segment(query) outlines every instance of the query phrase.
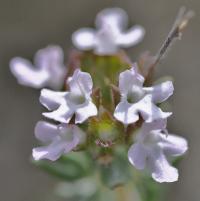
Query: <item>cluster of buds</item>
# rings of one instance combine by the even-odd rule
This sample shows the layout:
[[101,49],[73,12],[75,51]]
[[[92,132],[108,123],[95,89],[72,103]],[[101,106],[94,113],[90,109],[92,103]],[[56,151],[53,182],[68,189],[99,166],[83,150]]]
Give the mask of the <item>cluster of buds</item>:
[[41,88],[40,103],[49,111],[42,114],[47,119],[38,122],[35,128],[35,136],[44,145],[34,148],[32,154],[35,160],[47,159],[53,161],[55,161],[63,155],[73,151],[77,152],[87,150],[96,163],[107,165],[113,162],[115,155],[115,150],[121,147],[126,150],[128,160],[135,168],[141,170],[145,169],[149,171],[153,179],[159,182],[173,182],[178,180],[178,170],[170,164],[169,159],[172,157],[180,156],[186,152],[188,148],[186,140],[179,136],[169,134],[166,128],[167,123],[167,119],[172,113],[163,111],[161,103],[167,100],[173,93],[174,89],[172,81],[166,81],[153,86],[149,80],[152,74],[152,67],[155,61],[155,58],[145,54],[138,63],[131,63],[127,56],[119,47],[129,47],[138,43],[143,39],[145,32],[143,27],[137,25],[126,31],[127,23],[127,15],[122,9],[116,8],[103,10],[97,15],[96,22],[97,30],[89,28],[83,28],[75,32],[72,36],[73,45],[79,50],[73,50],[68,63],[67,67],[64,65],[63,52],[61,48],[57,46],[49,46],[37,52],[34,61],[34,67],[30,62],[25,59],[17,57],[12,59],[10,63],[11,71],[17,79],[20,84],[36,88]]

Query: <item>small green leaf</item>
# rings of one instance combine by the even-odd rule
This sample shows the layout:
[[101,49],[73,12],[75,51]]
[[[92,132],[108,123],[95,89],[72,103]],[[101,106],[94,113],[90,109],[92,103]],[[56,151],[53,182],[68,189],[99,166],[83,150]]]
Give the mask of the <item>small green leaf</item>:
[[125,184],[129,181],[130,177],[130,175],[128,163],[127,157],[123,154],[118,152],[117,153],[115,152],[113,160],[110,164],[104,165],[100,165],[100,170],[102,182],[107,186],[112,189],[118,186]]
[[89,174],[90,169],[91,170],[89,161],[87,159],[87,155],[86,157],[85,152],[79,152],[75,153],[71,153],[67,155],[69,156],[63,156],[58,160],[54,162],[45,160],[37,161],[33,161],[34,164],[40,168],[46,171],[46,172],[59,178],[67,181],[71,181],[82,178]]
[[[58,184],[55,190],[56,195],[57,195],[60,197],[72,200],[80,201],[94,201],[94,197],[96,196],[98,189],[97,183],[96,182],[94,178],[90,177],[86,178],[83,178],[74,182],[63,182]],[[93,200],[92,199],[93,197]]]
[[162,186],[158,183],[154,181],[151,177],[146,175],[142,175],[137,185],[139,191],[143,201],[158,201],[162,200],[164,191],[163,186]]

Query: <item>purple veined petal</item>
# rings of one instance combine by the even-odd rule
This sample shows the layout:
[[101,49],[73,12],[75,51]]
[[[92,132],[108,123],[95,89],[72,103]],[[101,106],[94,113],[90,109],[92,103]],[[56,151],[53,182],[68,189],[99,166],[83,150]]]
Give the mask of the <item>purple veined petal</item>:
[[134,123],[139,120],[139,117],[137,109],[135,106],[136,105],[132,105],[125,101],[121,102],[117,105],[115,110],[114,113],[114,117],[119,121],[125,124],[126,125],[133,123]]
[[136,25],[130,29],[126,32],[124,32],[120,33],[120,34],[117,39],[117,44],[123,47],[128,47],[138,44],[140,42],[141,42],[144,37],[145,33],[145,29],[142,26]]
[[149,123],[154,121],[156,120],[169,118],[168,117],[173,113],[169,112],[164,112],[158,107],[153,103],[152,102],[152,96],[150,95],[146,95],[142,100],[138,102],[136,108],[137,106],[138,110],[145,121],[145,122]]
[[142,87],[143,86],[144,78],[139,74],[138,74],[137,70],[137,66],[135,63],[132,68],[129,70],[125,70],[124,72],[120,73],[119,78],[119,88],[120,92],[122,95],[126,95],[132,86],[135,85],[139,87]]
[[142,144],[138,143],[136,143],[134,144],[129,148],[128,155],[129,162],[136,168],[140,170],[144,169],[146,167],[147,153],[147,149],[146,151]]
[[59,122],[64,123],[69,123],[69,122],[71,119],[73,115],[75,110],[73,109],[75,108],[68,108],[70,107],[66,104],[68,103],[65,103],[61,104],[59,108],[56,110],[52,112],[46,112],[42,113],[44,117],[45,116],[47,118],[52,119]]
[[106,8],[98,13],[96,18],[96,22],[95,23],[97,28],[100,29],[106,24],[109,24],[116,27],[120,30],[122,30],[126,28],[128,23],[128,17],[126,13],[123,9],[119,8]]
[[147,162],[147,166],[150,170],[152,174],[152,178],[156,181],[160,183],[165,182],[174,182],[178,180],[178,173],[177,169],[170,165],[166,158],[166,157],[161,149],[157,148],[157,149],[152,150],[149,154]]
[[90,28],[82,28],[78,30],[72,34],[72,41],[75,47],[76,47],[81,50],[89,50],[94,48],[95,43],[95,39],[96,31],[94,29]]
[[40,68],[46,68],[44,69],[51,68],[60,68],[64,66],[64,58],[63,49],[62,51],[61,47],[54,45],[50,45],[45,48],[38,50],[35,55],[34,60],[35,65]]
[[53,141],[54,138],[59,134],[59,130],[58,130],[56,125],[49,123],[45,121],[40,121],[36,124],[35,129],[35,135],[37,139],[44,143],[47,143]]
[[69,93],[67,92],[57,92],[47,89],[42,89],[41,92],[40,99],[39,99],[41,104],[45,106],[47,109],[52,110],[56,109],[63,103],[64,99],[64,97]]
[[27,60],[19,57],[16,57],[12,59],[10,63],[10,69],[13,74],[17,79],[20,84],[31,87],[36,88],[41,88],[45,86],[49,78],[49,74],[47,71],[41,70],[37,68],[34,68],[32,64]]
[[172,81],[168,81],[164,82],[158,85],[151,87],[144,88],[144,89],[147,93],[152,95],[152,101],[155,103],[159,103],[164,101],[168,99],[173,93],[174,89]]
[[88,119],[89,117],[96,116],[98,111],[97,110],[96,106],[90,101],[89,102],[85,104],[85,106],[78,108],[75,113],[76,113],[75,121],[76,125],[77,123],[81,123]]
[[168,136],[162,135],[161,138],[162,139],[159,143],[159,145],[163,150],[166,155],[173,156],[179,156],[184,154],[188,149],[188,144],[186,139],[182,137],[174,135],[169,134]]
[[47,159],[53,161],[57,160],[64,152],[65,150],[65,142],[62,142],[60,139],[59,141],[55,141],[51,143],[51,144],[47,146],[43,146],[35,148],[32,151],[32,155],[35,161],[36,160]]
[[90,74],[85,72],[82,72],[78,69],[74,72],[73,76],[68,79],[68,83],[70,88],[71,93],[82,96],[89,95],[92,93],[92,89],[93,85],[92,79]]

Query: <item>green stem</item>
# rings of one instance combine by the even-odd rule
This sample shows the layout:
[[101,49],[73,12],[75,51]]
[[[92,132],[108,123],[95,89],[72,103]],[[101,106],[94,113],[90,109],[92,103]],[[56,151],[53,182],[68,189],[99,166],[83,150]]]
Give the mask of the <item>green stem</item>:
[[117,201],[128,201],[128,196],[127,198],[128,193],[126,189],[126,186],[120,186],[116,188],[115,187],[115,191],[117,196]]

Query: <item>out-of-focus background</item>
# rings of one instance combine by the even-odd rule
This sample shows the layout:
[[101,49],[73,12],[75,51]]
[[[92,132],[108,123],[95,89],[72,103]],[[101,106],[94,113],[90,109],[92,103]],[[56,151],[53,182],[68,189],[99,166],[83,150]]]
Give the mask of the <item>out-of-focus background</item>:
[[126,10],[130,19],[130,24],[137,23],[143,25],[146,29],[146,35],[144,41],[136,47],[130,49],[129,54],[133,60],[136,60],[141,52],[148,49],[154,53],[157,51],[169,30],[180,7],[184,5],[192,9],[196,12],[196,17],[192,20],[184,34],[182,40],[178,42],[171,49],[166,58],[157,69],[157,77],[163,75],[170,75],[174,77],[175,92],[171,101],[174,114],[169,121],[169,126],[170,130],[187,138],[190,146],[189,151],[181,162],[179,167],[180,173],[180,178],[178,182],[169,185],[171,191],[167,195],[166,200],[175,201],[199,201],[200,197],[200,120],[199,116],[200,112],[200,16],[200,0],[116,0],[114,1],[108,0],[5,0],[0,0],[0,201],[51,201],[49,193],[54,187],[56,180],[50,177],[33,166],[29,161],[32,148],[36,143],[33,133],[35,123],[41,118],[41,107],[38,100],[39,91],[18,85],[15,78],[10,74],[8,62],[14,56],[22,56],[28,58],[32,58],[37,49],[44,47],[49,44],[58,44],[62,46],[66,52],[66,60],[69,49],[72,47],[71,38],[71,33],[80,27],[93,26],[95,16],[97,12],[106,7],[120,7]]

